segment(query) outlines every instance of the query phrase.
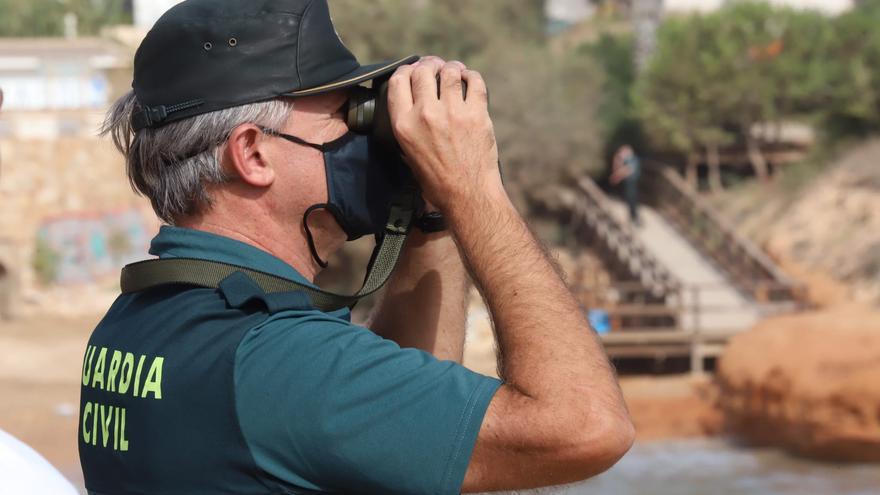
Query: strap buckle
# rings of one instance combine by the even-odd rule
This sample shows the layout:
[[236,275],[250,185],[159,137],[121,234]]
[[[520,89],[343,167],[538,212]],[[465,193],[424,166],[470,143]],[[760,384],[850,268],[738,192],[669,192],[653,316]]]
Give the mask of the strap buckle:
[[132,113],[131,122],[132,128],[136,131],[161,124],[167,120],[170,114],[202,106],[206,101],[202,99],[196,99],[169,106],[163,105],[152,106],[146,105]]
[[407,235],[412,224],[415,215],[420,206],[421,201],[421,197],[417,188],[413,186],[405,187],[401,192],[396,194],[392,201],[388,220],[385,227],[386,233],[397,235]]
[[132,114],[131,122],[133,129],[138,130],[151,127],[156,124],[161,123],[167,119],[168,115],[168,111],[164,105],[160,105],[154,107],[146,106]]

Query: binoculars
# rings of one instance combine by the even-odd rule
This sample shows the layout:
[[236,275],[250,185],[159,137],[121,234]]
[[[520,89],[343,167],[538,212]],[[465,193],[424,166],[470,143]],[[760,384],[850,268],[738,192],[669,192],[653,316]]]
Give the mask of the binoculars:
[[[345,112],[346,122],[350,130],[359,134],[370,135],[387,148],[399,152],[400,149],[393,132],[388,106],[388,78],[373,80],[372,87],[359,86],[352,88]],[[467,83],[462,80],[462,96],[466,98]],[[440,90],[439,86],[440,78],[438,74],[438,98]]]

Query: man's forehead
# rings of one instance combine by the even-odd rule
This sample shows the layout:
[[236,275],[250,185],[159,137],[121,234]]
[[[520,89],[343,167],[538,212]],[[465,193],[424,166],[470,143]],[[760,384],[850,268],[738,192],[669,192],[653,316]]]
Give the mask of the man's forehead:
[[296,98],[294,101],[294,110],[298,112],[311,113],[331,113],[335,112],[345,103],[348,98],[350,91],[349,89],[343,89],[317,95]]

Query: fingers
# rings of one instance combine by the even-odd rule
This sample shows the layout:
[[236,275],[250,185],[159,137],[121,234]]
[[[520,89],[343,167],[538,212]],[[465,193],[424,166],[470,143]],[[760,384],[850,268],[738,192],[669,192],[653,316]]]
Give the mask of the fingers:
[[393,117],[410,112],[414,104],[411,83],[412,73],[414,69],[413,65],[405,65],[398,68],[389,80],[388,85],[388,107],[390,115]]
[[431,55],[427,56],[425,56],[420,58],[414,65],[418,65],[423,62],[438,63],[442,66],[445,62],[445,60],[437,56]]
[[[462,83],[463,73],[466,69],[465,65],[458,61],[445,62],[442,58],[432,56],[422,58],[415,64],[399,67],[389,82],[389,107],[396,107],[396,110],[407,111],[411,109],[412,105],[440,100],[451,103],[463,101],[464,95]],[[408,78],[409,88],[405,86]]]
[[[475,184],[490,183],[498,175],[497,152],[491,120],[488,115],[486,87],[481,76],[457,61],[446,62],[436,57],[426,57],[415,64],[398,68],[389,83],[389,109],[391,113],[392,129],[406,161],[422,186],[424,197],[443,210],[446,203],[472,189]],[[461,93],[465,80],[469,86],[466,99]],[[465,167],[461,164],[474,164]]]
[[463,80],[467,83],[466,102],[469,104],[477,104],[483,106],[488,106],[488,91],[484,80],[479,72],[471,70],[464,70],[461,75]]
[[412,76],[412,90],[414,102],[419,103],[419,102],[426,103],[438,100],[437,93],[437,76],[443,66],[443,60],[436,57],[425,57],[416,64]]
[[447,104],[458,105],[462,104],[464,100],[464,96],[462,82],[462,73],[466,68],[463,63],[456,61],[446,62],[440,72],[440,100]]

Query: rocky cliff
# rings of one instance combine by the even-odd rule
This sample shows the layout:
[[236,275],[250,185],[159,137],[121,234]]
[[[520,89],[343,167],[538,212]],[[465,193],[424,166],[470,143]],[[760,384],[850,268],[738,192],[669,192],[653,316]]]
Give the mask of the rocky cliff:
[[842,306],[831,310],[778,317],[765,320],[752,330],[733,338],[718,365],[719,404],[723,412],[727,430],[748,443],[779,446],[793,453],[824,460],[880,462],[880,313],[859,306]]
[[763,245],[785,270],[809,286],[813,302],[820,306],[828,306],[855,299],[867,303],[880,303],[880,163],[880,139],[875,139],[850,147],[804,185],[791,192],[791,185],[799,175],[809,175],[810,166],[805,164],[781,171],[785,179],[769,185],[753,184],[731,190],[713,199],[727,217],[731,218],[743,233]]

